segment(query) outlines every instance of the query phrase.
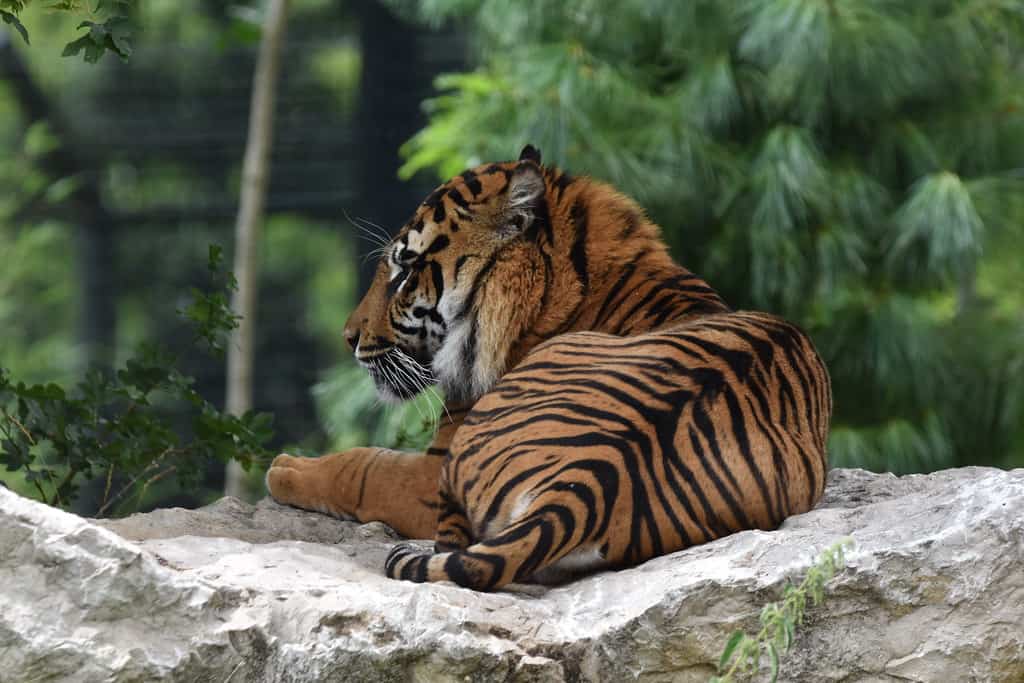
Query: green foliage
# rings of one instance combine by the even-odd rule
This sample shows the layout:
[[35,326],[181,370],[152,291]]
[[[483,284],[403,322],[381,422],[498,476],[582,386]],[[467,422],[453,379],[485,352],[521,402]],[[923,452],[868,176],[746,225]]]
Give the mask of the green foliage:
[[191,292],[192,300],[189,306],[179,311],[179,315],[191,322],[195,331],[196,340],[201,342],[218,357],[223,356],[228,332],[238,327],[240,317],[233,313],[230,304],[230,292],[237,291],[237,282],[232,272],[223,271],[223,253],[220,247],[212,245],[209,247],[207,267],[210,291],[206,292],[194,287]]
[[[224,364],[201,350],[188,348],[193,333],[175,311],[189,305],[189,288],[205,280],[205,245],[230,239],[239,173],[252,62],[263,12],[260,3],[219,3],[161,0],[136,4],[131,18],[139,23],[134,52],[127,64],[110,58],[93,65],[78,59],[56,59],[79,19],[66,11],[47,12],[52,0],[31,3],[21,17],[31,36],[31,49],[10,33],[11,47],[53,109],[55,126],[31,123],[14,83],[0,79],[0,250],[0,320],[7,330],[0,338],[0,365],[25,384],[55,382],[69,389],[82,378],[86,357],[98,357],[119,366],[146,339],[180,351],[178,370],[196,380],[193,388],[216,404],[224,385]],[[355,246],[338,207],[352,209],[354,181],[341,144],[349,145],[348,119],[337,107],[359,80],[342,78],[339,68],[320,69],[318,56],[359,45],[351,14],[324,0],[300,0],[290,3],[289,32],[303,43],[284,53],[286,77],[280,84],[281,117],[298,142],[277,147],[263,242],[253,404],[275,415],[275,449],[296,443],[319,452],[325,440],[309,390],[325,369],[349,353],[340,328],[356,290]],[[89,337],[89,264],[101,261],[115,325],[99,347]],[[108,239],[100,255],[82,225],[90,191],[59,202],[62,187],[95,185],[99,207],[113,220],[92,225]],[[171,476],[149,491],[142,506],[149,507],[158,488],[166,504],[193,506],[205,502],[205,490],[180,490]],[[67,148],[60,157],[79,162],[80,173],[64,178],[43,151],[56,143]],[[80,492],[75,511],[92,513],[103,487],[97,481]],[[190,427],[168,398],[160,403],[183,435]],[[20,492],[27,492],[19,473],[3,478]],[[306,144],[310,131],[329,129],[312,148]],[[206,484],[218,487],[219,468],[209,466]],[[327,126],[311,128],[293,118],[297,114]],[[348,61],[344,70],[349,77],[361,67]]]
[[718,665],[719,675],[711,678],[709,683],[732,683],[739,678],[756,675],[762,669],[762,659],[767,656],[771,682],[776,683],[780,669],[780,657],[787,652],[792,645],[797,625],[802,625],[808,605],[817,606],[824,600],[825,586],[845,564],[844,550],[853,546],[852,540],[847,539],[827,548],[809,569],[803,581],[798,586],[786,585],[781,602],[773,602],[764,606],[759,617],[762,628],[756,635],[750,636],[740,630],[734,631],[724,647]]
[[[136,0],[96,0],[95,4],[87,0],[57,0],[45,8],[49,11],[89,17],[78,24],[77,30],[88,29],[85,34],[67,43],[61,55],[66,57],[81,54],[86,62],[95,63],[107,50],[126,60],[133,52],[132,37],[135,27],[130,17],[135,8]],[[20,34],[26,44],[30,43],[28,31],[19,18],[19,14],[30,4],[31,0],[0,0],[0,18]]]
[[76,178],[71,177],[55,182],[40,169],[39,160],[59,146],[49,126],[39,121],[22,132],[17,116],[0,111],[0,140],[9,140],[10,153],[0,160],[0,187],[7,191],[0,193],[0,242],[3,246],[4,267],[0,271],[0,325],[6,332],[0,336],[0,362],[27,382],[46,381],[68,381],[73,378],[79,355],[74,342],[74,283],[69,273],[74,269],[74,231],[57,220],[42,220],[28,227],[20,216],[31,213],[41,205],[59,204],[75,186]]
[[59,204],[74,187],[75,178],[66,178],[61,182],[56,182],[40,170],[40,162],[44,157],[59,148],[60,144],[45,121],[37,121],[26,128],[23,138],[17,146],[14,153],[0,165],[0,184],[7,190],[0,200],[0,219],[5,221],[17,218],[19,213],[43,203]]
[[316,79],[336,96],[339,108],[346,112],[354,111],[356,104],[356,96],[363,66],[361,54],[356,45],[348,44],[324,46],[309,55],[310,68]]
[[[6,331],[0,338],[0,362],[28,382],[73,380],[80,355],[74,342],[74,284],[67,272],[73,268],[73,232],[65,226],[49,221],[35,226],[30,230],[13,230],[0,220],[0,242],[3,246],[5,266],[0,269],[0,327]],[[32,301],[34,305],[26,306],[25,301]]]
[[398,406],[389,406],[383,413],[379,410],[381,403],[372,380],[364,369],[352,363],[344,363],[333,369],[313,390],[321,420],[328,434],[331,448],[339,450],[370,444],[403,449],[425,450],[436,430],[438,419],[443,410],[443,402],[432,390]]
[[[113,375],[91,370],[72,392],[54,383],[30,385],[12,380],[7,371],[0,370],[0,461],[8,472],[22,471],[42,502],[66,507],[74,497],[81,482],[103,476],[107,481],[99,514],[104,514],[136,488],[140,494],[156,482],[174,473],[183,486],[196,486],[205,465],[211,460],[237,460],[247,469],[256,460],[266,460],[270,454],[262,447],[272,436],[270,415],[250,412],[240,417],[222,413],[193,390],[194,380],[175,369],[175,356],[157,346],[145,345]],[[194,291],[194,302],[182,312],[193,324],[195,342],[204,344],[215,353],[222,352],[227,335],[237,324],[237,317],[231,314],[223,288],[234,288],[234,277],[221,272],[222,253],[219,247],[210,246],[208,267],[214,292]],[[168,401],[186,405],[191,413],[191,434],[185,439],[174,430],[162,408]],[[112,492],[115,476],[128,481]]]
[[5,9],[0,9],[0,19],[19,33],[26,44],[30,43],[28,32],[16,14],[23,9],[25,3],[18,0],[0,0],[0,8],[7,8]]
[[[1024,388],[1017,369],[1024,361],[1024,279],[1020,278],[1024,222],[1024,5],[1016,0],[843,0],[731,0],[533,0],[516,4],[492,0],[394,0],[391,4],[425,21],[461,20],[473,31],[481,66],[437,80],[441,95],[428,102],[429,124],[405,145],[405,177],[428,168],[443,178],[484,160],[511,158],[526,141],[540,146],[547,161],[611,182],[643,203],[661,226],[680,261],[709,280],[735,307],[769,309],[799,322],[810,332],[832,371],[836,410],[830,450],[834,462],[904,472],[968,464],[1023,465]],[[966,411],[960,396],[989,396]],[[970,433],[1004,448],[989,451]]]

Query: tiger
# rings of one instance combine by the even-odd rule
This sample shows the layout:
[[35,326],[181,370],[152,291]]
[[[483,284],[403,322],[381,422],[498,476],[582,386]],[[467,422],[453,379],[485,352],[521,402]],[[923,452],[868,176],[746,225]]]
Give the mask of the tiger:
[[317,458],[277,455],[265,478],[270,494],[277,502],[365,522],[380,520],[408,538],[434,538],[432,552],[406,541],[395,546],[384,563],[387,577],[417,582],[448,581],[478,591],[629,566],[743,530],[773,530],[787,517],[811,510],[823,494],[827,470],[826,443],[833,406],[827,369],[807,334],[774,314],[733,310],[706,282],[673,260],[658,228],[635,201],[603,182],[544,165],[539,150],[527,144],[516,161],[482,164],[457,176],[431,192],[383,250],[371,286],[344,326],[343,335],[384,400],[401,401],[437,385],[445,395],[444,413],[431,445],[421,454],[362,447]]

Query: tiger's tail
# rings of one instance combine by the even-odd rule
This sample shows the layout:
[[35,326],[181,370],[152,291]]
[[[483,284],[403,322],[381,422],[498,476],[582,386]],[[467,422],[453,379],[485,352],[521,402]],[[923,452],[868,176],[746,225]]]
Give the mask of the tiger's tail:
[[526,579],[541,570],[552,565],[579,546],[579,541],[573,531],[576,524],[563,518],[567,510],[558,511],[539,511],[511,525],[494,537],[455,551],[436,553],[424,551],[409,543],[398,544],[390,553],[385,563],[385,572],[389,578],[420,582],[451,581],[461,586],[480,591],[496,590],[509,583]]

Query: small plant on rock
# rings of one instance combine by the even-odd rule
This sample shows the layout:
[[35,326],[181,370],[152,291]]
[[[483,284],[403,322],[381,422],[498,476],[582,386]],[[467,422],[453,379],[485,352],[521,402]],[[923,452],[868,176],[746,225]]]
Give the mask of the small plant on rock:
[[844,550],[853,547],[852,539],[843,539],[825,550],[814,564],[810,567],[804,580],[797,586],[789,585],[784,589],[782,601],[766,604],[760,614],[761,629],[755,636],[751,636],[740,630],[735,631],[726,643],[718,664],[720,675],[711,678],[709,683],[732,683],[742,677],[748,677],[757,674],[762,669],[762,658],[767,655],[770,668],[770,679],[772,683],[777,681],[780,668],[780,656],[789,650],[793,642],[796,626],[802,623],[809,602],[815,607],[824,600],[825,585],[845,564]]

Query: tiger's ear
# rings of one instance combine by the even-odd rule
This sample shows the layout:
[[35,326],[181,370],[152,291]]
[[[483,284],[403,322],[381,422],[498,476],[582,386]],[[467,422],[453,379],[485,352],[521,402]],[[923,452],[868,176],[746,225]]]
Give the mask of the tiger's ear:
[[541,165],[541,151],[533,146],[532,144],[527,144],[522,150],[519,157],[519,161],[531,161],[535,163],[539,166]]
[[545,189],[545,182],[540,168],[532,161],[520,161],[513,171],[509,180],[502,232],[510,234],[524,232],[532,223],[536,214],[536,210],[544,195]]
[[508,191],[508,208],[512,210],[525,210],[532,211],[543,194],[545,188],[543,176],[538,166],[534,163],[521,161],[513,171],[509,180]]

